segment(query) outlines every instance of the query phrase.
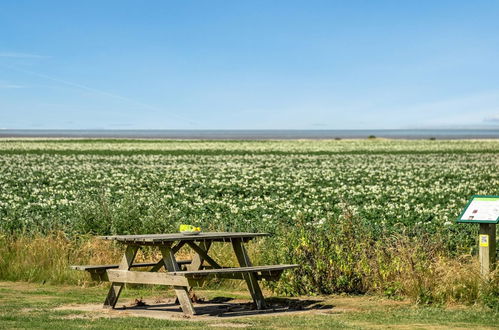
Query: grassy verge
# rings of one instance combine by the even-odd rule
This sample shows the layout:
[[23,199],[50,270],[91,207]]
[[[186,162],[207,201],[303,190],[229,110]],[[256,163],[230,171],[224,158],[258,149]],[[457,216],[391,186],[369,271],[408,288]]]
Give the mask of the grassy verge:
[[[425,238],[412,240],[405,237],[396,237],[391,241],[384,241],[382,245],[362,234],[357,227],[320,230],[299,227],[295,230],[271,240],[256,240],[248,244],[248,250],[255,264],[295,263],[301,265],[299,269],[286,271],[278,282],[266,282],[266,287],[276,293],[291,296],[314,294],[348,293],[353,294],[373,294],[393,298],[408,298],[418,305],[477,304],[499,310],[499,272],[495,271],[489,280],[482,279],[478,272],[479,267],[475,257],[449,258],[435,244]],[[120,260],[124,246],[88,236],[70,239],[59,233],[55,235],[11,238],[0,237],[0,280],[25,281],[51,284],[94,285],[87,273],[69,269],[69,265],[100,264],[113,264]],[[236,266],[236,261],[229,244],[216,243],[212,250],[212,257],[227,266]],[[205,283],[204,288],[238,289],[243,287],[242,281],[222,281],[214,279]],[[136,262],[151,262],[160,260],[159,252],[154,249],[145,249],[138,254]],[[183,248],[179,253],[179,259],[191,259],[190,250]]]
[[[78,286],[57,286],[18,282],[0,282],[0,328],[49,328],[53,329],[72,328],[165,328],[169,327],[193,329],[209,327],[247,327],[264,329],[277,328],[391,328],[399,327],[416,328],[438,327],[469,328],[494,328],[499,322],[499,314],[486,308],[456,306],[449,308],[431,308],[415,307],[405,301],[396,301],[366,296],[325,296],[319,298],[334,306],[331,310],[319,312],[306,312],[276,316],[256,316],[225,319],[212,319],[200,321],[192,320],[162,320],[139,317],[116,317],[110,318],[98,313],[73,310],[59,310],[55,307],[71,304],[100,303],[105,295],[108,287],[102,286],[86,288]],[[123,301],[139,297],[153,297],[171,295],[171,291],[154,288],[147,289],[127,288],[123,293]],[[220,291],[201,291],[197,294],[208,298],[215,296],[235,296],[249,298],[245,293],[231,293]]]

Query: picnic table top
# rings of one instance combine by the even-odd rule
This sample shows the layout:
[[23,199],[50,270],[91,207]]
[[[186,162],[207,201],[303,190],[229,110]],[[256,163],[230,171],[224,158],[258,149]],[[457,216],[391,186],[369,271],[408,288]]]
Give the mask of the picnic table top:
[[102,236],[99,238],[106,240],[113,240],[124,243],[133,243],[142,244],[146,243],[153,244],[160,244],[164,242],[187,241],[201,241],[205,240],[212,241],[229,241],[232,239],[237,239],[248,240],[256,237],[269,236],[271,235],[267,233],[257,233],[235,232],[202,232],[197,235],[188,235],[180,233],[164,234],[133,235],[122,235]]

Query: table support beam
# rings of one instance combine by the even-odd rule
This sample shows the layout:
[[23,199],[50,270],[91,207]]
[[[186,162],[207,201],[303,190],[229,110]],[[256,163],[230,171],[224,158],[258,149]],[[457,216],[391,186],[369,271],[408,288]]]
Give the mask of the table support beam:
[[[203,260],[205,260],[213,267],[218,269],[222,268],[218,263],[207,254],[207,250],[204,249],[197,245],[193,242],[187,242],[187,243],[197,254],[200,262],[202,263]],[[202,264],[198,265],[201,266],[201,265]]]
[[[124,283],[112,282],[110,289],[104,303],[104,308],[114,308],[117,302],[123,288]],[[125,252],[120,264],[118,268],[120,270],[130,270],[132,264],[135,258],[139,247],[136,245],[128,245]]]
[[189,280],[185,276],[179,275],[172,275],[167,273],[135,271],[115,270],[107,270],[107,275],[110,281],[124,283],[142,284],[165,285],[172,286],[176,285],[181,286],[189,286]]
[[[247,284],[250,293],[252,297],[257,309],[263,309],[266,307],[264,298],[261,290],[259,285],[257,277],[255,273],[243,273],[243,276]],[[251,267],[252,264],[243,243],[242,239],[233,239],[232,242],[233,249],[235,253],[240,266],[243,267]]]
[[[202,268],[204,259],[197,253],[196,254],[193,258],[191,263],[187,268],[187,269],[192,271],[197,270],[201,270]],[[211,246],[212,241],[202,241],[199,243],[199,247],[205,251],[207,254]]]
[[[188,286],[173,286],[177,297],[181,306],[183,312],[187,315],[192,315],[196,314],[195,310],[190,299],[188,292]],[[179,271],[180,268],[176,261],[174,254],[172,250],[171,245],[161,246],[160,248],[165,266],[168,271],[171,272]]]

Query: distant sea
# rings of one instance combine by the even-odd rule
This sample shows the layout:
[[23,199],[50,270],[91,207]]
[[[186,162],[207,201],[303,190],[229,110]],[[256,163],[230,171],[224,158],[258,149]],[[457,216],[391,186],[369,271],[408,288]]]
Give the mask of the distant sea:
[[337,138],[352,139],[362,139],[372,136],[384,138],[399,139],[499,139],[499,128],[497,129],[417,129],[367,130],[62,130],[0,129],[0,137],[55,137],[78,138],[129,138],[152,139],[199,139],[230,140],[253,140],[276,139],[333,139]]

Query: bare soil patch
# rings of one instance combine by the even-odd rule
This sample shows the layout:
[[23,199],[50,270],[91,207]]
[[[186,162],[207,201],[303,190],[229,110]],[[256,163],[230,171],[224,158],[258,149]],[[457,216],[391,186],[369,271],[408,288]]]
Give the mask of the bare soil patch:
[[[193,320],[197,321],[206,320],[211,320],[225,318],[235,318],[257,316],[273,316],[292,313],[306,313],[331,312],[334,306],[319,299],[299,299],[271,298],[267,300],[268,307],[264,310],[256,310],[251,301],[247,300],[217,297],[207,301],[199,300],[193,304],[198,314],[193,316],[187,316],[183,314],[179,305],[175,304],[174,299],[166,299],[159,301],[156,299],[140,299],[130,300],[120,304],[116,308],[111,310],[103,308],[102,304],[82,304],[64,305],[56,308],[55,310],[72,310],[94,314],[87,317],[96,317],[98,314],[101,317],[124,317],[128,316],[141,317],[148,317],[158,319],[181,320]],[[222,322],[220,326],[228,326],[229,323]],[[81,319],[81,313],[74,316]]]

